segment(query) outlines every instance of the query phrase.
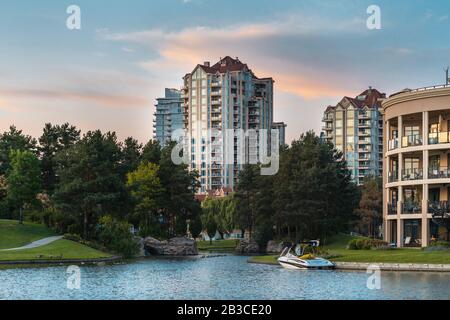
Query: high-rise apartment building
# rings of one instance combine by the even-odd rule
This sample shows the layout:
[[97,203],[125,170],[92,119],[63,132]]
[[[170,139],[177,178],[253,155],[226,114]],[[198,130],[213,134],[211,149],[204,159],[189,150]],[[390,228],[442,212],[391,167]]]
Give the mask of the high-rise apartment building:
[[225,57],[213,65],[208,62],[196,66],[194,70],[184,77],[183,97],[184,121],[188,145],[187,150],[191,170],[197,170],[200,176],[201,192],[204,193],[209,190],[216,190],[222,188],[235,188],[239,172],[244,167],[242,161],[238,161],[240,157],[237,145],[245,145],[245,157],[246,161],[258,159],[259,150],[258,138],[253,135],[247,135],[242,142],[239,137],[232,137],[231,141],[226,135],[234,131],[241,129],[247,132],[252,129],[256,131],[262,129],[271,130],[273,122],[273,78],[258,78],[247,65],[243,63],[237,58]]
[[327,141],[332,143],[338,150],[342,151],[344,157],[356,183],[361,184],[364,178],[371,176],[381,176],[383,168],[383,122],[381,102],[386,98],[386,95],[373,88],[370,88],[354,98],[345,97],[335,106],[329,106],[324,113],[323,121],[324,125],[322,129],[324,133],[323,138]]
[[165,97],[157,99],[156,109],[154,121],[154,139],[158,141],[163,148],[172,138],[172,134],[177,130],[184,128],[184,118],[182,108],[181,90],[165,88]]
[[271,129],[278,130],[280,146],[284,146],[286,143],[286,129],[287,125],[283,122],[274,122]]

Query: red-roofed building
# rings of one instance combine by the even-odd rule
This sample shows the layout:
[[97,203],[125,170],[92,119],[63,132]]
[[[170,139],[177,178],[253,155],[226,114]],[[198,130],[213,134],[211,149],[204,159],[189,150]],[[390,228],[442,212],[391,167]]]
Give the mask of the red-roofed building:
[[369,88],[354,98],[350,97],[345,97],[335,106],[328,106],[325,111],[323,120],[322,137],[327,141],[333,144],[338,150],[342,151],[349,169],[352,173],[354,179],[358,184],[362,183],[364,178],[370,176],[381,176],[383,165],[383,123],[381,102],[386,98],[386,94],[382,93],[375,88]]
[[[213,65],[208,62],[197,65],[192,72],[185,76],[182,97],[183,101],[184,123],[189,143],[187,151],[190,162],[190,169],[198,171],[201,186],[200,193],[205,195],[208,190],[217,191],[229,189],[233,190],[237,182],[239,172],[246,163],[239,163],[237,141],[232,147],[221,137],[229,130],[258,130],[262,129],[271,130],[273,123],[273,88],[274,80],[270,77],[258,78],[248,66],[237,58],[226,56]],[[243,140],[245,153],[243,157],[247,163],[251,159],[259,159],[259,151],[257,142],[248,137]],[[209,134],[212,130],[213,134]]]

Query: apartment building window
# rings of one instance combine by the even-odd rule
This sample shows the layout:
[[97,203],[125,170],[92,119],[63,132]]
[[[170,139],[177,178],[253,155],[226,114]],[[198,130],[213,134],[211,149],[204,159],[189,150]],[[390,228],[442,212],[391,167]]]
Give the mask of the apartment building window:
[[405,136],[409,136],[420,135],[420,127],[418,126],[405,126]]
[[434,155],[436,156],[431,156],[429,159],[429,169],[432,170],[439,170],[440,166],[440,156],[438,155]]

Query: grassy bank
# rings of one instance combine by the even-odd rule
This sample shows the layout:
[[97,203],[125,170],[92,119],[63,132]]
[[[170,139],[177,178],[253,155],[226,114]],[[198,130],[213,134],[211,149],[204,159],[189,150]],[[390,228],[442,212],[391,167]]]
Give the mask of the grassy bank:
[[22,225],[19,225],[18,221],[6,220],[0,220],[0,250],[3,249],[14,248],[23,246],[35,241],[48,237],[55,236],[56,234],[44,226],[42,225],[26,222]]
[[201,241],[197,242],[197,246],[200,251],[234,251],[239,241],[240,240],[231,239],[233,240],[223,240],[213,241],[211,244],[210,241]]
[[[335,262],[351,262],[374,263],[408,263],[431,264],[450,264],[450,251],[439,251],[429,252],[419,249],[407,249],[405,248],[389,250],[347,250],[346,247],[347,243],[353,238],[346,235],[339,235],[330,241],[325,247],[334,258],[330,259]],[[277,256],[271,255],[273,256],[260,256],[251,258],[251,262],[265,263],[270,264],[277,264]]]
[[[41,247],[31,249],[10,251],[0,251],[0,261],[20,261],[43,260],[85,260],[107,258],[111,257],[112,255],[69,240],[59,240]],[[56,234],[44,226],[39,224],[27,223],[21,225],[16,221],[0,220],[0,249],[4,249],[20,247],[41,239],[48,237],[55,236]]]
[[57,241],[42,247],[25,250],[11,251],[6,251],[0,252],[0,261],[16,261],[39,260],[54,260],[87,259],[95,259],[112,257],[111,255],[69,240],[59,240]]

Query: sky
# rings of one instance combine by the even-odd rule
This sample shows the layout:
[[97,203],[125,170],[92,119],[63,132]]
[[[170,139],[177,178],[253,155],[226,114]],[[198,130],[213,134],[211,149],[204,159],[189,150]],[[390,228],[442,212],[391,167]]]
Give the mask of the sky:
[[[155,99],[164,95],[164,88],[181,88],[183,76],[205,61],[215,62],[228,55],[247,63],[257,76],[275,78],[274,120],[287,122],[287,142],[300,137],[301,133],[310,130],[320,131],[323,112],[328,105],[335,105],[344,96],[355,96],[371,86],[389,95],[400,90],[445,83],[443,68],[450,64],[450,2],[446,0],[238,0],[219,1],[215,0],[58,0],[17,0],[0,3],[0,132],[6,131],[12,123],[31,136],[39,137],[45,123],[59,124],[69,122],[85,132],[89,130],[115,131],[121,140],[131,135],[144,143],[152,138]],[[81,8],[81,30],[70,30],[66,27],[67,9],[72,4]],[[369,5],[378,5],[381,10],[381,30],[369,30],[366,25]]]

